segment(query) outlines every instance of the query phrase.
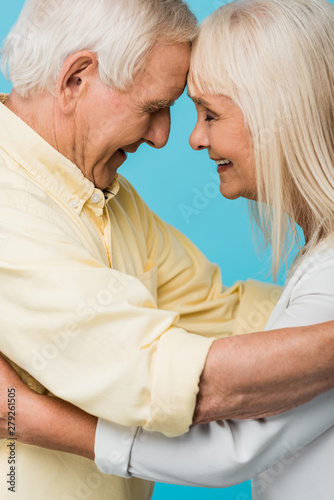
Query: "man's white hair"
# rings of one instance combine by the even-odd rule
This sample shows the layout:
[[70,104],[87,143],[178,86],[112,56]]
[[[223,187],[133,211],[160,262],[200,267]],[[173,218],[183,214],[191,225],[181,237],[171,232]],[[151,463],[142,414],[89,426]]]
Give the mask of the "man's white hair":
[[[307,226],[309,241],[304,252],[305,257],[314,250],[318,242],[334,236],[334,5],[325,0],[237,0],[220,8],[204,21],[194,42],[188,86],[193,94],[197,89],[203,94],[226,95],[237,104],[243,113],[246,125],[254,148],[258,195],[259,203],[251,202],[253,213],[267,241],[272,242],[273,254],[273,270],[275,276],[281,257],[287,256],[296,237],[295,219]],[[291,229],[293,238],[287,237]]]
[[54,86],[62,66],[69,56],[81,50],[90,50],[97,55],[101,80],[108,86],[121,90],[131,86],[137,73],[143,66],[151,50],[157,42],[168,44],[190,42],[196,32],[197,24],[196,18],[182,0],[27,0],[17,21],[5,41],[2,51],[2,71],[12,83],[15,90],[20,96],[25,97],[46,91],[54,92]]

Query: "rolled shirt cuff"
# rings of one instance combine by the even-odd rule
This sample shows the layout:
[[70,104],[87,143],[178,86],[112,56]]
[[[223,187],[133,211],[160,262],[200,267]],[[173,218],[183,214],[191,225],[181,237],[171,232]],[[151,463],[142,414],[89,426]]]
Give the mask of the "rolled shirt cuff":
[[[205,363],[208,352],[215,339],[190,334],[178,328],[172,328],[159,339],[159,346],[156,353],[151,398],[151,417],[145,423],[143,428],[150,431],[158,431],[169,437],[173,437],[188,432],[192,422],[199,386],[199,382]],[[102,473],[115,475],[127,478],[132,477],[128,472],[128,466],[132,447],[139,428],[135,426],[127,427],[99,418],[97,426],[95,440],[95,463]]]
[[159,340],[154,362],[152,378],[151,397],[151,407],[150,416],[142,426],[144,430],[159,432],[169,437],[174,437],[187,433],[192,423],[201,376],[209,350],[216,338],[206,338],[195,334],[191,334],[179,328],[170,328]]

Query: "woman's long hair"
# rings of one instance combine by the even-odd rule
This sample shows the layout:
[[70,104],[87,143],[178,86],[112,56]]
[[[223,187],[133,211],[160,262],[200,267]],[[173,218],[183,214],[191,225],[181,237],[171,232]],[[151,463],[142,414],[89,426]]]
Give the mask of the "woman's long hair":
[[318,242],[333,236],[334,230],[334,6],[325,0],[238,0],[220,8],[205,20],[194,43],[189,83],[190,92],[195,85],[202,94],[228,95],[242,110],[247,130],[253,143],[258,192],[258,202],[250,202],[251,212],[262,231],[266,242],[271,242],[273,253],[273,274],[276,278],[280,262],[288,256],[297,237],[295,221],[307,228],[307,244],[302,255],[307,256],[316,246]]

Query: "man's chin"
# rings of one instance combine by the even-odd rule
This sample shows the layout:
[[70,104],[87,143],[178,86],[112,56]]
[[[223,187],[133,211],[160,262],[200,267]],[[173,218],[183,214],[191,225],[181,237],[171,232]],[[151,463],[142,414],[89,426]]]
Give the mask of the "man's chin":
[[120,148],[117,152],[121,157],[122,159],[123,157],[123,161],[122,164],[126,161],[127,157],[127,155],[126,151]]
[[124,164],[127,159],[128,156],[126,151],[122,149],[118,149],[115,154],[111,157],[109,163],[108,161],[108,166],[111,172],[113,171],[115,176],[118,169],[119,168]]
[[96,175],[94,179],[94,183],[97,189],[103,190],[109,187],[112,183],[117,173],[118,167],[119,169],[127,159],[127,155],[123,149],[119,149],[106,163],[103,169],[98,176]]

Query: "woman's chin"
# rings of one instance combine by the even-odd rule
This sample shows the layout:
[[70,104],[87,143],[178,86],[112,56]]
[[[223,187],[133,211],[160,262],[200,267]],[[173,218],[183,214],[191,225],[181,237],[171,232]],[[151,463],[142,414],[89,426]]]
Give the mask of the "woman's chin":
[[235,200],[242,196],[242,194],[238,191],[230,189],[226,186],[224,186],[220,185],[220,191],[223,197],[229,200]]
[[239,198],[244,198],[248,200],[257,201],[257,194],[255,193],[246,192],[241,190],[235,189],[231,189],[233,188],[221,184],[220,187],[220,191],[222,195],[225,199],[231,200],[235,200]]

